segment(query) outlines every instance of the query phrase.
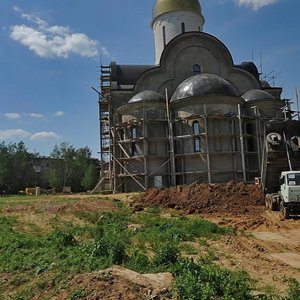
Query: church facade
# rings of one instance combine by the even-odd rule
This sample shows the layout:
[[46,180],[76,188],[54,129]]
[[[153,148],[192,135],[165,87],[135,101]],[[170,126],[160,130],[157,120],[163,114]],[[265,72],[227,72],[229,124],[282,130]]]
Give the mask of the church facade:
[[102,170],[98,189],[119,192],[126,192],[142,190],[152,187],[165,187],[198,182],[218,183],[233,180],[253,181],[255,177],[259,176],[264,142],[264,125],[271,120],[284,120],[285,116],[282,109],[288,104],[281,97],[282,88],[272,87],[266,82],[260,80],[259,73],[254,63],[250,62],[235,64],[229,51],[219,39],[203,31],[204,21],[199,0],[156,0],[153,10],[152,24],[155,46],[155,65],[120,65],[112,61],[110,66],[102,67],[101,85],[102,93],[99,101],[100,115],[100,135]]

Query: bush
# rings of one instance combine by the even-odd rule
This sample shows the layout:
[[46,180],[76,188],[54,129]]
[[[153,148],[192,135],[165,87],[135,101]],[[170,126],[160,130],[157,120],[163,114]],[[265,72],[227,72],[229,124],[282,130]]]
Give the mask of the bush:
[[254,299],[251,295],[251,286],[249,277],[243,272],[233,272],[219,268],[218,266],[211,264],[206,264],[202,262],[196,263],[186,260],[178,263],[175,268],[174,272],[175,276],[175,281],[174,285],[175,291],[179,299],[184,300],[205,300],[222,299],[243,300]]
[[170,266],[174,264],[178,261],[179,255],[179,248],[177,244],[173,243],[167,243],[161,245],[156,253],[153,261],[154,265],[159,266]]
[[55,246],[59,247],[63,247],[76,246],[77,244],[77,242],[75,238],[71,233],[61,232],[54,232],[48,236],[48,240],[53,243],[54,243]]
[[115,223],[108,227],[106,223],[104,225],[103,222],[99,222],[94,230],[94,237],[95,239],[91,254],[96,257],[102,258],[106,258],[110,263],[117,264],[121,264],[125,261],[127,257],[126,250],[126,245],[128,241],[127,235],[123,232],[124,228],[123,224]]
[[134,270],[138,272],[146,272],[150,270],[151,270],[151,264],[147,256],[144,254],[139,250],[135,250],[128,258],[128,260],[126,263],[126,267]]

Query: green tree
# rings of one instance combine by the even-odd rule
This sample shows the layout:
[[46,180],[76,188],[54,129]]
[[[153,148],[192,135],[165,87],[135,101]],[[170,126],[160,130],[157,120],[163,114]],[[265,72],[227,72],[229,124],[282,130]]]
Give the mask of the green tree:
[[59,145],[55,145],[53,150],[51,154],[50,154],[52,158],[56,160],[52,167],[50,169],[48,173],[48,178],[50,185],[60,191],[64,186],[70,186],[73,192],[78,192],[88,189],[85,187],[91,188],[92,184],[97,180],[92,178],[94,176],[98,177],[92,169],[93,164],[96,169],[96,165],[92,163],[91,150],[87,147],[76,149],[68,143],[64,142]]
[[0,187],[2,191],[4,190],[9,193],[16,193],[20,190],[30,187],[35,186],[35,172],[32,163],[32,159],[36,154],[29,153],[23,142],[16,143],[12,144],[6,144],[3,141],[0,145]]
[[97,167],[95,163],[90,163],[85,171],[84,177],[83,178],[81,182],[81,184],[85,189],[86,190],[90,190],[94,188],[97,183],[99,176],[97,169]]

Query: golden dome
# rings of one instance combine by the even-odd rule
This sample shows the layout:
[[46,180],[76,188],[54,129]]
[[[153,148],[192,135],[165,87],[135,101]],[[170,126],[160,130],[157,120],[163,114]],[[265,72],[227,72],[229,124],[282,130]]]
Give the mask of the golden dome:
[[162,14],[174,11],[189,11],[193,12],[197,14],[201,14],[201,8],[200,4],[198,0],[156,0],[156,2],[153,9],[153,20]]

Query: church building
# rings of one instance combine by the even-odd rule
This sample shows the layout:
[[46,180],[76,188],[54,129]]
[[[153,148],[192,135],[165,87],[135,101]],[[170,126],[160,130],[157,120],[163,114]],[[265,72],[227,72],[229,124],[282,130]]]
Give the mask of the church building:
[[109,66],[101,66],[101,96],[99,100],[100,124],[100,151],[102,166],[100,183],[96,186],[99,191],[110,190],[117,192],[141,191],[153,187],[166,187],[197,182],[218,183],[232,180],[250,182],[260,175],[264,138],[264,125],[271,120],[284,120],[285,116],[283,109],[287,104],[281,97],[282,88],[272,87],[265,81],[261,81],[258,70],[253,62],[242,62],[236,65],[227,47],[216,37],[204,31],[205,20],[198,0],[155,0],[151,25],[154,33],[155,63],[151,65],[120,65],[112,61]]

